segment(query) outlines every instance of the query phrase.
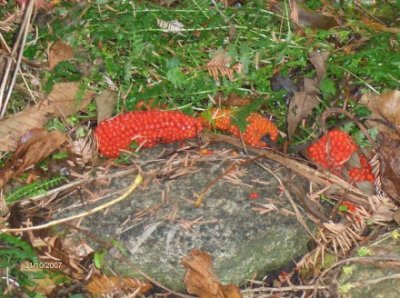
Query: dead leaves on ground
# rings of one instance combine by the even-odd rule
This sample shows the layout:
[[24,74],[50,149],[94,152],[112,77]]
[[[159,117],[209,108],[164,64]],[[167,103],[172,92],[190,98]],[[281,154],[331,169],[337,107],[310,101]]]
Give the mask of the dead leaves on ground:
[[241,107],[246,106],[252,103],[253,99],[249,97],[242,97],[239,95],[235,93],[230,93],[226,98],[223,93],[219,92],[217,92],[214,96],[214,100],[217,105],[225,106],[230,107]]
[[372,29],[376,31],[387,32],[395,34],[399,34],[400,32],[400,28],[394,27],[388,27],[381,23],[379,23],[373,20],[363,17],[361,17],[361,21],[367,26]]
[[309,27],[313,29],[322,29],[327,30],[334,27],[338,26],[338,22],[333,17],[329,16],[316,12],[310,11],[300,6],[295,0],[290,0],[290,7],[291,11],[290,16],[291,20],[297,25],[302,28]]
[[144,294],[149,291],[153,286],[149,283],[145,283],[133,278],[113,276],[99,275],[95,275],[91,277],[90,281],[85,288],[93,295],[97,297],[100,296],[107,296],[115,294],[119,294],[123,293],[128,294],[128,292],[138,294]]
[[118,99],[117,93],[109,89],[108,89],[106,90],[105,90],[97,96],[96,96],[95,100],[97,109],[97,123],[99,123],[106,119],[111,118],[112,115]]
[[73,56],[72,48],[67,44],[59,40],[59,41],[55,42],[50,49],[49,54],[48,61],[49,59],[49,66],[51,70],[55,68],[55,67],[59,62],[71,59]]
[[0,122],[0,152],[6,152],[15,150],[20,139],[23,134],[32,129],[41,128],[48,120],[51,116],[67,116],[77,112],[87,106],[91,100],[93,93],[89,91],[86,91],[81,99],[77,99],[78,95],[80,91],[79,84],[74,82],[68,82],[66,83],[59,83],[54,85],[53,89],[47,97],[35,105],[13,115],[3,119]]
[[316,71],[316,78],[305,78],[302,86],[299,91],[294,92],[289,104],[288,112],[287,116],[288,132],[289,139],[293,136],[300,122],[304,119],[311,114],[312,110],[318,106],[320,102],[319,95],[319,85],[324,76],[326,72],[326,66],[325,64],[329,56],[328,52],[312,52],[309,56],[309,61],[314,67]]
[[184,282],[189,293],[196,295],[200,298],[238,298],[242,297],[238,287],[234,285],[222,285],[213,272],[211,256],[207,253],[197,249],[193,249],[187,256],[183,257],[181,261],[183,265],[187,270],[184,278]]
[[371,127],[377,128],[380,133],[378,137],[379,145],[380,173],[383,190],[394,200],[400,202],[400,90],[392,90],[379,95],[369,93],[362,96],[360,103],[364,104],[371,110],[372,114],[370,117],[374,121],[368,121],[367,125]]
[[0,189],[12,178],[21,174],[24,170],[46,158],[58,149],[63,144],[67,141],[67,136],[58,131],[49,132],[43,129],[32,129],[26,133],[21,137],[20,142],[15,153],[13,154],[12,158],[8,160],[0,172]]
[[372,114],[372,118],[376,118],[381,120],[387,123],[387,125],[380,123],[374,122],[369,124],[374,127],[377,127],[379,131],[390,134],[394,137],[393,133],[395,132],[389,127],[392,126],[397,133],[398,138],[400,135],[400,91],[395,90],[384,93],[380,95],[376,95],[371,93],[363,95],[360,101],[360,103],[365,105],[371,110]]
[[380,144],[379,148],[380,166],[381,181],[383,189],[392,199],[400,203],[400,139],[394,139],[387,135],[388,134],[381,133],[379,137]]

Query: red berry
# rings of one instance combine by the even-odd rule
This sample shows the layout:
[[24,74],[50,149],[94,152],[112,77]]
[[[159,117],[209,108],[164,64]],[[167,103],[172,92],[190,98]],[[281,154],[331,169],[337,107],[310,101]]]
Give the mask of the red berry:
[[256,192],[250,192],[248,196],[250,200],[257,200],[259,198],[259,194]]
[[184,114],[178,111],[170,111],[148,110],[146,111],[137,111],[129,112],[101,122],[96,128],[95,133],[98,143],[100,153],[108,157],[113,158],[118,157],[119,153],[121,149],[128,149],[130,143],[134,140],[140,145],[147,148],[152,147],[158,143],[170,143],[196,137],[202,130],[202,125],[201,120],[195,118]]
[[213,108],[210,110],[211,118],[211,122],[210,119],[203,118],[203,124],[209,127],[215,126],[214,127],[219,130],[226,131],[237,137],[243,136],[243,140],[248,144],[252,146],[259,147],[268,147],[267,143],[262,139],[264,136],[268,135],[271,141],[276,141],[279,133],[277,128],[274,123],[273,123],[260,114],[256,113],[252,113],[246,119],[248,123],[245,131],[241,133],[239,127],[233,124],[231,120],[234,114],[233,110],[226,108],[218,109],[220,108]]

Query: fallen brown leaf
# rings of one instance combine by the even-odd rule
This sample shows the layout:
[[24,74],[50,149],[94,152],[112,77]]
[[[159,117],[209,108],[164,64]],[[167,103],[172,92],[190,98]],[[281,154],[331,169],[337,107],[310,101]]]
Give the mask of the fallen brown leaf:
[[75,99],[79,93],[79,84],[74,82],[69,82],[65,83],[59,83],[54,85],[53,89],[45,99],[33,106],[25,109],[25,110],[11,116],[4,118],[0,121],[0,152],[14,151],[22,135],[32,128],[41,128],[46,123],[50,116],[68,116],[86,107],[92,99],[93,92],[89,91],[86,91],[82,99]]
[[391,138],[388,134],[380,133],[378,137],[379,137],[379,147],[380,171],[382,185],[385,192],[395,201],[400,202],[400,140]]
[[361,21],[370,28],[373,29],[377,31],[388,32],[396,34],[399,34],[400,32],[400,28],[394,27],[388,27],[383,24],[377,22],[373,20],[363,17],[361,17]]
[[[51,235],[51,230],[47,229],[39,232],[32,231],[28,231],[27,234],[30,243],[35,249],[35,251],[42,262],[57,262],[58,265],[56,269],[66,275],[75,280],[82,280],[87,277],[88,267],[90,262],[88,263],[85,258],[79,255],[78,246],[71,248],[65,244],[65,239],[61,239],[59,236]],[[93,259],[93,254],[90,254],[91,259]]]
[[72,48],[67,44],[59,40],[52,45],[49,52],[49,57],[48,57],[50,69],[54,69],[54,68],[59,62],[71,59],[73,56]]
[[327,30],[334,27],[339,26],[335,18],[316,12],[310,11],[300,6],[295,0],[291,0],[290,5],[291,11],[290,16],[293,22],[300,27],[304,28],[305,27],[309,27],[313,29],[323,29]]
[[303,91],[294,92],[294,93],[290,101],[287,116],[288,130],[288,134],[289,140],[294,134],[296,129],[301,121],[309,115],[315,107],[317,107],[320,102],[319,95],[318,97],[319,91],[318,83],[316,79],[304,78],[304,84]]
[[232,93],[227,96],[229,97],[225,97],[222,93],[217,93],[214,98],[215,100],[219,105],[231,107],[233,106],[235,107],[239,107],[248,105],[252,102],[251,98],[247,97],[242,97],[235,93]]
[[13,155],[12,158],[7,161],[4,167],[0,172],[0,188],[2,188],[11,178],[21,174],[25,169],[39,162],[50,155],[55,151],[63,144],[67,141],[67,136],[58,131],[49,132],[43,129],[35,129],[30,131],[21,137],[21,141],[16,151]]
[[[36,293],[40,293],[47,296],[51,294],[51,293],[56,287],[59,282],[57,280],[62,276],[58,275],[54,275],[47,274],[43,275],[43,269],[32,266],[32,262],[25,261],[20,264],[20,270],[25,273],[29,273],[33,276],[32,278],[35,283],[34,285],[28,285],[27,288],[29,290]],[[36,275],[39,278],[35,278]]]
[[[360,103],[365,105],[371,110],[372,114],[372,118],[376,118],[381,119],[386,121],[393,126],[397,133],[400,134],[400,91],[396,90],[384,93],[380,95],[376,95],[371,93],[365,94],[361,97]],[[393,134],[393,130],[386,125],[375,122],[372,125],[375,127],[381,132]]]
[[303,87],[300,91],[294,92],[289,104],[288,114],[287,115],[288,130],[288,134],[289,140],[293,135],[297,127],[301,121],[309,115],[315,107],[317,107],[320,102],[319,95],[319,85],[321,81],[325,75],[326,71],[326,62],[329,56],[329,52],[323,51],[321,52],[310,52],[309,57],[310,62],[315,68],[317,77],[313,79],[309,78],[304,79]]
[[349,54],[353,53],[357,50],[363,46],[367,44],[370,39],[369,37],[362,37],[360,38],[350,42],[350,43],[343,47],[343,49],[344,53]]
[[102,121],[111,117],[118,99],[117,93],[111,90],[107,89],[100,93],[95,99],[97,110],[97,122],[99,123]]
[[[153,286],[149,283],[145,283],[133,278],[113,276],[99,275],[93,275],[90,280],[90,282],[86,285],[86,289],[93,295],[97,297],[100,296],[106,296],[110,294],[126,292],[134,292],[137,294],[144,294],[149,291]],[[139,289],[138,293],[135,289]]]
[[187,270],[184,278],[184,282],[189,293],[199,296],[199,298],[239,298],[241,295],[238,287],[234,285],[221,285],[218,279],[213,272],[211,256],[207,253],[197,249],[192,249],[190,253],[187,256],[183,257],[181,261],[183,265]]
[[323,77],[325,76],[326,70],[326,62],[329,56],[329,54],[327,51],[323,51],[319,52],[320,51],[314,51],[309,54],[309,60],[314,67],[316,71],[317,78],[319,82],[322,81]]

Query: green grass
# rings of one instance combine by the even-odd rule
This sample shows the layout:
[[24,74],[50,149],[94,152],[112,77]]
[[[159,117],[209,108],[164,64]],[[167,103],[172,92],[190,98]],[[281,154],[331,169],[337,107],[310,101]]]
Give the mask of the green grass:
[[[266,10],[264,1],[252,1],[240,8],[209,8],[209,0],[183,1],[173,10],[144,2],[132,4],[127,1],[115,1],[107,3],[109,8],[100,0],[97,5],[78,8],[66,3],[56,9],[49,27],[40,27],[38,40],[25,51],[31,53],[31,59],[43,56],[44,45],[61,38],[75,49],[75,61],[61,63],[52,73],[44,73],[46,91],[57,81],[86,79],[88,84],[99,91],[107,87],[104,77],[106,75],[114,82],[125,99],[119,103],[119,109],[132,110],[138,101],[152,98],[173,108],[180,108],[189,114],[212,105],[207,96],[220,91],[226,94],[234,92],[242,95],[255,94],[262,98],[269,96],[267,103],[272,114],[279,118],[278,123],[284,128],[286,111],[282,92],[272,92],[268,83],[273,71],[278,68],[284,73],[299,76],[294,80],[314,75],[307,58],[310,51],[326,49],[331,52],[326,76],[322,88],[322,96],[325,106],[329,106],[333,97],[338,95],[339,86],[335,86],[347,73],[352,79],[352,84],[368,91],[371,87],[378,91],[397,87],[399,83],[400,61],[398,53],[399,35],[371,31],[358,21],[358,13],[350,6],[347,17],[348,26],[328,31],[319,30],[315,31],[306,30],[302,36],[294,34],[294,29],[286,19]],[[213,51],[224,48],[232,58],[232,63],[241,62],[245,70],[233,82],[223,78],[218,84],[209,75],[205,67]],[[364,47],[349,55],[338,49],[333,39],[345,46],[356,33],[371,39]],[[157,19],[169,21],[177,20],[185,26],[180,34],[163,32],[157,25]],[[91,65],[90,71],[84,75],[79,66],[83,63]],[[312,1],[312,8],[319,7],[320,1]],[[255,60],[256,54],[259,62],[256,68]]]
[[[369,16],[350,1],[343,1],[344,5],[332,7],[334,14],[343,15],[344,22],[340,27],[329,30],[297,30],[288,18],[287,1],[283,1],[283,14],[268,11],[264,0],[247,1],[242,7],[224,7],[220,2],[217,8],[210,6],[210,0],[183,0],[171,9],[145,1],[109,1],[99,0],[92,3],[71,4],[66,1],[59,3],[47,17],[42,11],[37,18],[37,32],[30,33],[24,56],[37,61],[47,60],[46,51],[49,44],[60,39],[72,46],[74,53],[74,59],[62,62],[52,71],[41,70],[39,74],[42,81],[43,90],[49,93],[54,83],[62,81],[79,81],[83,87],[89,87],[99,92],[108,88],[107,77],[118,87],[119,99],[115,113],[133,109],[139,101],[153,99],[154,104],[160,103],[190,114],[195,114],[214,105],[208,97],[220,92],[226,94],[235,93],[245,96],[252,95],[258,103],[246,108],[239,116],[248,114],[249,109],[261,109],[274,116],[274,120],[282,131],[286,130],[287,107],[285,101],[286,92],[271,90],[269,81],[274,71],[278,70],[298,84],[305,77],[312,77],[316,73],[307,58],[311,51],[326,50],[330,53],[326,75],[320,86],[322,103],[308,119],[308,126],[298,129],[293,142],[301,143],[316,136],[318,127],[312,127],[322,112],[330,107],[342,107],[346,101],[351,112],[357,116],[365,115],[365,111],[352,96],[350,89],[359,92],[381,92],[387,89],[396,89],[400,84],[400,35],[371,29],[360,18]],[[214,51],[224,49],[232,59],[232,65],[239,62],[243,65],[243,72],[235,75],[234,82],[222,77],[218,83],[209,75],[205,67]],[[396,0],[369,7],[364,5],[363,10],[377,16],[389,26],[397,27],[395,22],[400,16],[400,3]],[[176,20],[185,26],[180,33],[165,32],[157,25],[157,19],[169,22]],[[342,49],[361,38],[369,38],[368,42],[353,52],[346,54]],[[23,99],[16,90],[15,101],[10,104],[9,113],[23,109]],[[321,0],[306,1],[309,9],[319,9],[323,7]],[[83,122],[93,116],[94,109],[89,117],[74,117]],[[11,32],[6,36],[10,42],[15,35]],[[243,127],[243,118],[236,121]],[[6,8],[11,9],[11,3]]]

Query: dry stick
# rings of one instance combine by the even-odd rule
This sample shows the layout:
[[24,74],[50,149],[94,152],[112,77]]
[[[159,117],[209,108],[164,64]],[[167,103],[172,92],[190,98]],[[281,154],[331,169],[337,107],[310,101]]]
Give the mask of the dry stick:
[[148,275],[140,269],[135,266],[131,260],[127,259],[126,259],[122,261],[127,261],[129,264],[131,269],[137,272],[145,278],[154,284],[163,289],[171,294],[177,296],[175,297],[188,298],[197,298],[194,296],[188,295],[179,293],[172,290],[162,284]]
[[323,277],[329,272],[338,266],[349,262],[355,262],[362,263],[373,264],[377,262],[394,262],[400,264],[400,260],[395,258],[385,258],[365,257],[353,257],[347,259],[341,260],[335,263],[328,268],[322,272],[314,286],[314,290],[313,297],[318,297],[316,296],[318,289],[319,285],[322,280]]
[[285,195],[289,201],[293,209],[294,210],[298,221],[303,227],[309,235],[315,242],[316,243],[320,243],[318,239],[316,238],[307,225],[307,224],[304,219],[303,216],[299,210],[291,195],[287,190],[287,189],[281,180],[272,170],[267,167],[266,167],[260,163],[257,163],[260,167],[267,171],[277,180],[285,194]]
[[[44,194],[39,195],[32,198],[27,199],[28,202],[42,199],[43,198],[50,196],[53,194],[61,192],[80,185],[86,183],[97,180],[109,178],[115,178],[124,176],[132,173],[137,171],[137,169],[135,168],[128,168],[127,170],[119,171],[109,174],[104,174],[93,177],[92,173],[93,174],[96,174],[96,172],[90,172],[87,176],[89,177],[75,180],[69,183],[53,189],[48,191]],[[23,202],[26,200],[22,201]]]
[[[270,159],[281,164],[300,175],[325,187],[329,187],[337,194],[345,195],[347,200],[351,201],[353,203],[358,204],[369,210],[370,206],[367,199],[368,195],[364,193],[359,189],[337,176],[314,169],[294,159],[284,155],[281,153],[268,148],[260,149],[248,147],[249,151],[259,154],[261,157]],[[224,142],[242,149],[241,142],[229,136],[209,133],[203,133],[204,140]]]
[[[22,25],[20,30],[15,44],[11,53],[11,57],[9,59],[7,64],[7,68],[3,77],[3,81],[0,90],[0,106],[1,112],[0,117],[3,117],[6,111],[6,108],[8,104],[16,79],[20,65],[27,36],[29,29],[34,6],[36,0],[31,0],[28,5],[26,11]],[[9,86],[8,87],[8,92],[6,96],[4,103],[3,101],[3,96],[5,89],[6,83],[8,80],[8,74],[10,71],[12,58],[15,54],[19,47],[19,51],[17,59],[16,66],[14,73]],[[21,40],[20,48],[18,45]]]
[[[316,239],[314,235],[308,227],[302,215],[293,199],[291,195],[287,190],[285,186],[279,177],[272,171],[261,163],[256,160],[254,162],[260,167],[265,170],[267,171],[277,180],[285,194],[285,195],[289,201],[294,211],[295,211],[296,217],[299,222],[303,227],[309,235],[315,242],[316,243],[320,243],[318,239]],[[250,157],[248,153],[247,147],[245,143],[243,138],[242,133],[240,133],[242,146],[246,154]],[[306,201],[302,200],[305,206],[307,206]],[[301,199],[302,198],[298,195],[299,199]],[[318,215],[317,218],[321,218]]]
[[362,281],[347,283],[350,284],[352,288],[357,287],[364,287],[369,285],[373,285],[379,283],[383,281],[394,279],[400,279],[400,274],[393,274],[391,275],[382,277],[374,279],[371,279]]
[[198,197],[195,203],[195,207],[199,207],[202,203],[206,194],[218,181],[231,172],[241,166],[251,162],[257,159],[261,158],[261,156],[257,156],[248,160],[246,160],[240,163],[239,165],[235,164],[231,165],[228,169],[219,175],[208,184],[201,192],[198,196]]
[[44,229],[73,220],[87,216],[91,215],[105,209],[110,207],[118,203],[127,198],[130,194],[134,192],[137,187],[142,183],[143,177],[138,173],[133,183],[129,187],[122,195],[111,201],[87,211],[81,213],[73,216],[53,221],[41,225],[23,228],[10,228],[0,229],[0,233],[13,232],[22,232],[36,230]]
[[[21,76],[22,80],[23,79],[25,86],[29,93],[33,101],[35,101],[35,98],[31,89],[26,79],[24,74],[20,68],[19,67],[18,71]],[[11,60],[11,50],[8,46],[4,38],[0,32],[0,40],[3,46],[6,50],[10,56]],[[25,62],[26,62],[27,59],[23,57],[22,56],[22,61]],[[1,108],[1,104],[0,106]]]
[[[292,285],[294,286],[276,288],[272,287],[263,287],[252,289],[242,290],[241,293],[251,293],[258,292],[256,293],[265,292],[289,292],[296,291],[294,292],[300,291],[311,290],[315,288],[314,285],[298,286]],[[318,290],[323,290],[329,288],[325,286],[320,286],[319,285]]]

